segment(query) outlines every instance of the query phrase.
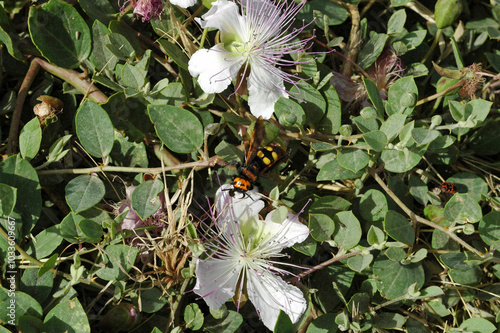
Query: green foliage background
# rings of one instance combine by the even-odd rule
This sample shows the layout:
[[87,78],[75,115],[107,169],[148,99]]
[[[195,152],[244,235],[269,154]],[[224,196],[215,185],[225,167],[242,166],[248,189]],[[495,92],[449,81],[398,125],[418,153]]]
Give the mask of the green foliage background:
[[[243,160],[241,143],[250,140],[244,133],[253,121],[244,96],[233,95],[232,86],[221,94],[204,94],[187,70],[189,58],[199,47],[203,32],[193,19],[207,11],[200,3],[187,10],[166,4],[159,21],[143,22],[112,0],[30,1],[0,1],[0,130],[2,161],[0,165],[0,258],[3,286],[0,290],[0,332],[179,331],[248,332],[265,330],[250,302],[238,311],[230,301],[220,311],[212,311],[191,292],[195,282],[194,261],[203,239],[199,222],[217,188],[236,174],[230,163]],[[310,0],[299,14],[299,19],[314,22],[303,35],[317,34],[309,54],[300,55],[301,65],[294,69],[305,81],[289,90],[300,93],[300,100],[280,98],[275,107],[275,116],[266,126],[266,140],[284,145],[290,154],[287,162],[259,180],[261,193],[297,212],[304,208],[300,218],[312,230],[309,238],[289,252],[292,263],[311,269],[292,272],[301,276],[298,284],[309,302],[304,318],[292,326],[285,314],[278,321],[275,332],[315,332],[404,330],[408,332],[493,332],[499,330],[500,265],[499,158],[500,126],[498,90],[500,74],[500,2],[481,0],[410,1]],[[143,220],[162,210],[161,233],[140,238],[148,244],[141,248],[131,232],[119,228],[125,216],[112,208],[125,198],[125,186],[137,186],[130,205]],[[16,322],[3,311],[11,302],[9,273],[15,269]],[[456,184],[456,193],[445,193],[439,189],[443,181]],[[205,48],[214,44],[216,31],[207,32]],[[149,251],[149,263],[140,260],[143,250]],[[8,237],[15,234],[15,252]]]

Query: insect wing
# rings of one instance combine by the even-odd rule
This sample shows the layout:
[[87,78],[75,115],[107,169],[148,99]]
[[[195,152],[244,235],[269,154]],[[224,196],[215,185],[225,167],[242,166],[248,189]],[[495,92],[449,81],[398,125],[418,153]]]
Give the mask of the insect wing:
[[256,155],[261,143],[262,143],[264,134],[264,125],[262,116],[259,116],[254,125],[254,127],[251,136],[250,142],[248,146],[246,149],[247,152],[245,160],[245,164],[250,164],[255,157],[255,155]]

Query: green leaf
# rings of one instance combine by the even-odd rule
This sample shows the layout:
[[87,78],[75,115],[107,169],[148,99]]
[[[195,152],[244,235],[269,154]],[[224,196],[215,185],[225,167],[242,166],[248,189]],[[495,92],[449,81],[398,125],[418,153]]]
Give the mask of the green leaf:
[[96,204],[104,197],[105,191],[105,187],[102,181],[97,176],[87,175],[82,175],[73,179],[66,185],[65,192],[66,201],[74,213],[78,213],[90,208]]
[[51,269],[55,268],[57,260],[57,259],[59,256],[59,254],[55,253],[48,259],[43,264],[39,269],[37,273],[38,278],[47,277],[47,275],[50,279],[51,275],[49,274],[45,275],[45,273],[47,273]]
[[385,110],[380,93],[375,83],[369,79],[363,78],[363,82],[364,84],[369,98],[376,110],[379,117],[383,117],[385,113]]
[[402,316],[403,315],[396,313],[384,312],[379,314],[375,317],[374,326],[381,329],[397,329],[402,328],[406,321],[406,317]]
[[425,145],[433,141],[438,137],[440,136],[440,132],[436,130],[432,130],[424,128],[415,128],[411,131],[411,135],[419,147],[420,146]]
[[344,149],[339,152],[337,158],[338,164],[343,168],[347,169],[355,173],[363,169],[367,166],[369,162],[369,158],[368,154],[364,151],[360,149]]
[[184,320],[186,324],[187,328],[188,328],[195,331],[201,329],[203,325],[204,321],[204,319],[203,314],[199,308],[198,304],[194,303],[191,303],[186,306],[184,310]]
[[122,86],[132,88],[138,91],[142,90],[147,81],[146,79],[147,71],[139,68],[128,63],[125,63],[121,68],[120,74],[118,78],[118,81]]
[[389,19],[387,26],[387,34],[391,36],[396,35],[404,31],[404,25],[406,21],[407,16],[405,11],[406,10],[402,9],[393,13],[391,17]]
[[293,333],[296,331],[293,326],[293,324],[288,315],[282,310],[280,310],[276,323],[274,328],[273,333]]
[[458,329],[452,329],[451,332],[456,333],[460,332],[483,333],[491,333],[496,331],[498,329],[491,322],[484,318],[469,318],[462,323]]
[[377,130],[369,132],[363,134],[363,138],[368,145],[374,150],[378,152],[380,152],[384,150],[388,142],[387,137],[384,132]]
[[76,131],[78,137],[83,146],[90,155],[97,157],[107,157],[113,148],[114,134],[113,126],[109,117],[105,110],[98,104],[87,99],[83,103],[78,109],[75,119]]
[[105,267],[100,269],[95,274],[102,279],[107,281],[118,280],[123,279],[133,266],[138,253],[138,248],[122,244],[116,244],[114,245],[109,245],[104,249],[103,256],[103,260],[105,264]]
[[361,177],[363,173],[363,169],[355,173],[345,168],[342,168],[337,160],[333,160],[326,163],[322,166],[317,176],[317,181],[332,180],[336,180],[353,179]]
[[326,101],[322,94],[311,85],[303,81],[300,81],[299,84],[293,86],[290,92],[291,95],[296,97],[303,101],[301,105],[306,115],[306,119],[311,125],[315,126],[319,125],[319,122],[323,117],[326,111],[327,105]]
[[66,135],[56,140],[51,146],[49,150],[49,155],[46,162],[51,163],[57,161],[61,159],[68,153],[69,149],[63,150],[65,146],[68,142],[72,136],[73,135]]
[[370,189],[363,195],[360,201],[359,206],[360,213],[363,219],[370,221],[379,221],[383,220],[388,210],[388,205],[387,200],[384,194],[378,190],[374,189]]
[[209,317],[206,318],[204,327],[207,331],[212,332],[236,332],[238,328],[243,322],[243,317],[239,312],[228,310],[227,315],[222,318],[217,319],[213,319]]
[[20,290],[36,299],[39,303],[43,303],[49,296],[52,289],[54,283],[54,279],[52,275],[48,274],[47,275],[39,276],[36,269],[26,269],[23,274],[20,281]]
[[65,68],[76,68],[89,56],[91,49],[91,36],[90,31],[86,23],[75,8],[69,4],[59,0],[50,0],[49,2],[38,6],[32,6],[29,13],[28,24],[32,41],[45,58],[55,65]]
[[19,144],[20,152],[22,157],[29,161],[34,158],[37,154],[39,150],[42,137],[42,132],[39,121],[37,117],[35,117],[25,125],[21,131],[19,138]]
[[[292,127],[296,124],[303,126],[306,121],[306,115],[303,109],[298,103],[291,99],[285,98],[281,96],[275,104],[275,113],[277,117],[284,126],[288,127]],[[284,124],[284,121],[281,119],[288,120],[286,119],[292,116],[295,120],[293,124]]]
[[335,225],[333,220],[327,215],[323,214],[309,214],[309,228],[311,231],[311,235],[317,242],[322,242],[328,239],[333,233],[335,229]]
[[44,258],[53,253],[53,252],[62,242],[63,238],[60,233],[59,229],[59,225],[54,225],[50,227],[43,230],[35,236],[35,238],[33,242],[35,250],[33,256],[39,260]]
[[[15,325],[18,325],[21,317],[25,315],[32,316],[38,318],[42,318],[42,307],[34,298],[29,295],[25,293],[20,291],[16,291],[12,295],[10,290],[0,287],[0,308],[4,309],[6,310],[0,311],[0,321],[6,323],[12,320],[14,320]],[[11,303],[12,300],[15,301],[15,315],[12,319],[8,314],[12,312],[6,309],[13,303]],[[16,289],[15,285],[12,289]]]
[[407,76],[398,80],[389,88],[388,93],[388,101],[386,110],[389,115],[398,114],[410,115],[413,111],[415,107],[414,103],[410,103],[404,99],[405,96],[412,96],[415,103],[418,97],[418,89],[415,82],[413,76]]
[[71,212],[60,222],[60,233],[63,238],[69,242],[76,242],[83,235],[78,227],[78,223],[85,219],[83,216],[74,214],[75,213]]
[[197,117],[188,111],[177,107],[166,105],[149,105],[148,108],[150,119],[154,123],[156,132],[161,141],[171,150],[178,153],[189,153],[194,151],[203,144],[203,127]]
[[394,149],[389,149],[383,151],[380,158],[384,162],[384,166],[386,170],[391,172],[398,173],[403,173],[409,171],[419,163],[427,148],[427,146],[423,146],[419,147],[415,145],[411,145],[413,146],[403,148],[402,150]]
[[369,41],[363,46],[359,54],[358,59],[358,64],[361,68],[366,69],[375,62],[375,61],[380,55],[385,47],[387,40],[389,36],[385,34],[381,34],[373,33],[370,37]]
[[[98,22],[105,25],[109,24],[111,20],[113,20],[116,15],[116,11],[108,0],[79,0],[78,2],[87,15],[96,23]],[[104,59],[109,59],[108,57]]]
[[336,214],[334,220],[338,227],[334,232],[333,237],[338,246],[343,248],[344,250],[348,250],[352,248],[358,244],[361,239],[361,233],[362,235],[361,227],[359,221],[354,214],[350,211],[344,211]]
[[147,168],[149,163],[146,148],[144,142],[137,143],[135,142],[131,142],[119,132],[115,131],[115,139],[112,150],[109,155],[113,164],[118,166],[133,167],[142,167]]
[[379,244],[383,243],[386,239],[386,234],[379,228],[373,225],[371,225],[369,230],[367,234],[367,240],[369,245]]
[[496,211],[491,211],[491,212],[483,216],[479,224],[478,228],[479,234],[485,243],[489,245],[500,244],[500,212]]
[[17,189],[8,185],[0,183],[0,216],[6,217],[11,216],[12,213],[14,209],[17,199]]
[[327,195],[317,199],[311,206],[308,213],[313,213],[326,214],[332,217],[338,212],[348,210],[351,205],[351,202],[343,198],[338,196]]
[[19,43],[19,39],[15,32],[14,28],[7,14],[4,9],[1,3],[0,6],[0,42],[4,44],[9,54],[16,59],[22,62],[24,58],[18,47]]
[[338,134],[341,124],[341,115],[342,117],[341,108],[341,102],[337,93],[333,85],[329,85],[327,91],[323,90],[323,93],[326,99],[327,103],[327,108],[326,113],[320,122],[318,126],[319,131],[325,134]]
[[373,260],[374,256],[369,253],[365,255],[357,255],[353,257],[350,257],[347,261],[347,266],[351,269],[357,272],[361,272],[370,265]]
[[45,316],[41,332],[57,332],[80,333],[90,333],[91,331],[87,316],[82,306],[77,298],[63,301],[59,303]]
[[489,187],[485,180],[481,177],[475,174],[467,172],[457,173],[445,181],[455,183],[457,187],[457,192],[462,193],[468,193],[472,198],[478,202],[488,195]]
[[480,221],[482,217],[482,213],[480,205],[475,201],[472,197],[465,193],[457,193],[446,203],[444,211],[444,216],[447,220],[458,223],[462,224],[467,223],[474,223]]
[[78,223],[78,226],[85,237],[86,238],[82,238],[82,242],[83,241],[91,243],[96,243],[100,241],[103,235],[103,230],[100,224],[97,222],[93,220],[88,219],[84,219]]
[[380,130],[385,134],[387,138],[387,142],[390,142],[399,135],[405,124],[405,119],[406,121],[407,116],[402,114],[396,113],[397,114],[390,115],[385,122],[381,125]]
[[0,183],[16,188],[18,193],[23,195],[17,196],[16,204],[14,210],[15,214],[23,218],[15,218],[15,226],[16,230],[22,230],[22,235],[18,235],[21,237],[28,234],[39,219],[42,207],[41,188],[39,182],[38,175],[29,162],[16,155],[8,158],[0,163]]
[[425,279],[425,274],[420,262],[404,265],[399,262],[393,261],[389,259],[384,255],[379,255],[376,259],[373,265],[373,273],[376,277],[377,287],[381,294],[388,299],[392,299],[406,295],[409,287],[416,283],[419,289],[423,286]]
[[161,205],[161,201],[159,195],[164,189],[163,182],[157,178],[153,180],[149,180],[141,184],[132,192],[131,201],[132,207],[137,214],[143,221],[155,213],[160,209]]
[[307,329],[306,333],[336,333],[338,330],[338,326],[335,322],[335,315],[330,313],[326,313],[314,319],[309,325]]
[[415,242],[415,235],[412,224],[410,221],[400,214],[394,211],[389,210],[386,214],[384,221],[384,229],[387,233],[390,236],[397,241],[410,245]]

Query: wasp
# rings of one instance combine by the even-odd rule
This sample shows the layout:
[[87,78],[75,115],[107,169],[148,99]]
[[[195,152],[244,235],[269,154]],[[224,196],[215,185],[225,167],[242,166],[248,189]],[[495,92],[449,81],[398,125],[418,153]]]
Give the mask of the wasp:
[[233,196],[235,192],[244,193],[253,189],[254,185],[258,178],[283,161],[288,155],[283,149],[276,144],[263,147],[260,146],[263,140],[264,134],[264,126],[262,117],[259,117],[255,124],[247,151],[244,164],[238,168],[238,174],[232,178],[232,184],[233,188],[230,191],[230,195]]

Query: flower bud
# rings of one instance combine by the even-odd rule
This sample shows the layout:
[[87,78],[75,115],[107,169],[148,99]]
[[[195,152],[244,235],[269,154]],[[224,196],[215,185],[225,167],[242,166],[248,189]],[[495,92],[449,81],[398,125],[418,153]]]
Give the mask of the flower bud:
[[470,223],[466,223],[464,226],[464,227],[463,231],[465,235],[470,235],[474,234],[475,230],[475,229],[474,225]]
[[377,117],[377,112],[371,107],[366,107],[362,109],[360,113],[361,117],[366,120],[373,119]]
[[440,115],[436,115],[432,117],[431,122],[431,127],[435,127],[441,125],[442,121],[442,116]]
[[352,133],[352,127],[349,125],[343,125],[340,127],[339,134],[345,137],[350,136]]
[[295,125],[297,121],[297,117],[294,113],[290,112],[285,112],[279,116],[279,121],[282,125],[286,127],[293,126]]
[[442,29],[452,25],[461,13],[463,8],[462,1],[460,0],[438,0],[435,6],[435,10],[434,14],[437,27],[440,29]]
[[417,98],[416,94],[409,92],[405,92],[401,97],[401,106],[403,106],[409,108],[415,107],[415,106],[417,102]]

